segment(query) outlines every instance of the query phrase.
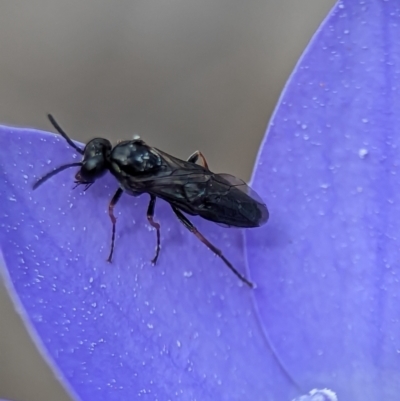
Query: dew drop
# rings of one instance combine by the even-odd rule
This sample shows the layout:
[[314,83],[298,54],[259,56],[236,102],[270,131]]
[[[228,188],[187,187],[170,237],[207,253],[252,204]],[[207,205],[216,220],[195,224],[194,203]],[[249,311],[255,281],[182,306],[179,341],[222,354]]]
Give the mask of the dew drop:
[[364,159],[368,154],[368,150],[364,148],[360,148],[362,149],[359,149],[358,154],[361,159]]

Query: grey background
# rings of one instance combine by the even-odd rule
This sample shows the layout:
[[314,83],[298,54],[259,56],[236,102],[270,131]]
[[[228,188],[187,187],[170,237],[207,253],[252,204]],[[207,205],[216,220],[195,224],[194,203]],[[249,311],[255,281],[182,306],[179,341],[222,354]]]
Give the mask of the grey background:
[[[52,130],[45,113],[52,112],[71,137],[84,141],[97,135],[115,139],[130,139],[135,133],[151,144],[183,159],[198,148],[205,154],[211,169],[217,172],[229,172],[244,179],[249,179],[255,156],[269,118],[285,82],[307,43],[333,4],[335,0],[268,0],[136,1],[31,0],[27,2],[16,0],[0,3],[0,123]],[[0,397],[23,401],[69,400],[67,396],[35,349],[0,282]]]

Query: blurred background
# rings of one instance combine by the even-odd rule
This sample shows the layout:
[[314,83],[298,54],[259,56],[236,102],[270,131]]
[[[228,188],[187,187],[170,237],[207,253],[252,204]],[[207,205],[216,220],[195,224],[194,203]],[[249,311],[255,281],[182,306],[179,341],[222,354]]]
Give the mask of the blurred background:
[[[71,137],[84,141],[95,136],[104,136],[114,140],[130,138],[137,133],[148,143],[181,158],[186,158],[197,148],[204,153],[211,169],[216,172],[228,172],[246,180],[250,178],[251,170],[269,119],[287,78],[312,35],[335,2],[331,0],[215,0],[189,1],[169,0],[159,1],[121,0],[117,1],[59,0],[33,0],[0,2],[0,124],[53,130],[45,115],[51,112]],[[34,347],[0,281],[0,396],[17,401],[68,401],[68,397]]]

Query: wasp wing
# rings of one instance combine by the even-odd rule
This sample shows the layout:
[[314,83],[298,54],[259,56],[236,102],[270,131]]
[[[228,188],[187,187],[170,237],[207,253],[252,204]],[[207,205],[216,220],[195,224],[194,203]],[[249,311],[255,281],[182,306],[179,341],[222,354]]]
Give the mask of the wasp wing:
[[149,177],[132,177],[135,187],[140,183],[144,191],[161,198],[190,215],[198,215],[208,220],[224,225],[240,227],[256,227],[265,223],[269,216],[267,208],[258,195],[243,181],[229,174],[215,174],[202,166],[176,158],[155,148],[155,151],[163,158],[162,166]]
[[245,182],[229,174],[213,174],[209,183],[205,203],[205,209],[201,214],[202,217],[226,225],[241,227],[257,227],[263,225],[268,220],[269,214],[267,207],[255,191],[250,188]]
[[172,205],[191,215],[198,215],[206,219],[223,225],[239,227],[257,227],[265,223],[269,217],[267,208],[258,195],[243,181],[229,174],[215,174],[206,168],[194,163],[182,160],[168,154],[158,149],[151,148],[161,158],[161,163],[150,173],[142,176],[132,175],[126,177],[124,189],[137,194],[146,192],[165,200]]

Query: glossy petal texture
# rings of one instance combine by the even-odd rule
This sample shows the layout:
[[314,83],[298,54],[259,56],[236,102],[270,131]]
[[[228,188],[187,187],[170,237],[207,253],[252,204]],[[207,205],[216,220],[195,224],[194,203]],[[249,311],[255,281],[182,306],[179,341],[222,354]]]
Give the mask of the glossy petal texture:
[[[148,400],[288,400],[298,395],[268,348],[254,312],[250,289],[239,281],[224,264],[178,222],[166,203],[157,202],[155,220],[161,223],[162,247],[158,265],[153,267],[150,262],[155,250],[156,236],[146,220],[147,196],[136,198],[124,194],[116,209],[118,220],[114,263],[107,263],[111,234],[111,225],[107,212],[107,205],[117,187],[115,179],[108,175],[85,192],[80,187],[72,191],[75,169],[69,169],[55,176],[34,192],[31,188],[36,179],[61,164],[77,161],[77,155],[60,136],[31,130],[21,130],[2,127],[0,131],[0,193],[2,209],[0,215],[0,242],[7,272],[3,269],[7,283],[41,351],[77,398],[90,401],[143,399]],[[193,219],[201,230],[243,271],[245,267],[241,230],[223,228],[199,219]]]
[[349,1],[339,3],[317,33],[296,68],[280,100],[259,155],[252,186],[267,201],[271,216],[269,224],[260,231],[247,231],[248,260],[253,280],[259,284],[255,297],[265,335],[291,375],[303,388],[330,387],[344,400],[399,400],[400,386],[400,80],[400,2],[376,0]]

